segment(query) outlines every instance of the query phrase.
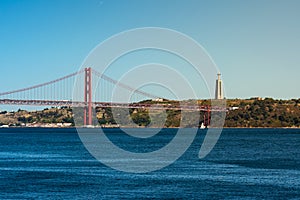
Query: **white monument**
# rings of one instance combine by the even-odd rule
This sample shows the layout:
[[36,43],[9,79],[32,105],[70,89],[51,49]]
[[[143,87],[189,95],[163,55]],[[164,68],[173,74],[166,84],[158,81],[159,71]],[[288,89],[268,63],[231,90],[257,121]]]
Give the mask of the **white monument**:
[[220,73],[216,74],[218,75],[218,77],[216,81],[216,86],[215,95],[215,99],[224,99],[223,92],[223,87],[221,78],[221,74]]

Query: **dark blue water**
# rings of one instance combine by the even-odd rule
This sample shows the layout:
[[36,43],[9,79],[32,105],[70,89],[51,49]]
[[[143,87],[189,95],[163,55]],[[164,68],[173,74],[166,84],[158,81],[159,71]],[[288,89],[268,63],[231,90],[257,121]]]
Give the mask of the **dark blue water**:
[[[300,199],[300,130],[294,129],[225,129],[213,151],[204,159],[200,160],[197,155],[206,131],[200,129],[194,142],[181,158],[171,165],[161,170],[144,174],[135,174],[116,171],[102,164],[90,155],[84,147],[77,134],[75,129],[31,129],[0,129],[0,199],[7,199],[148,199],[239,199]],[[117,129],[107,129],[111,141],[123,141],[119,145],[130,150],[145,152],[161,147],[175,135],[177,129],[166,129],[149,142],[134,144],[135,140],[126,137]]]

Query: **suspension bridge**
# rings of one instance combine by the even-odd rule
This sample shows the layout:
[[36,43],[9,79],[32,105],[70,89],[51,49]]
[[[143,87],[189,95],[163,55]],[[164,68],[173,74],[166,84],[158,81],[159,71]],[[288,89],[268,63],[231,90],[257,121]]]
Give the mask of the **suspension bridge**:
[[[210,123],[210,118],[211,112],[225,111],[224,109],[216,107],[184,104],[159,104],[141,103],[140,99],[159,99],[160,97],[135,88],[120,82],[91,68],[85,68],[79,71],[51,81],[29,87],[19,89],[0,93],[0,104],[9,105],[20,105],[43,106],[48,106],[59,107],[63,106],[83,108],[83,123],[85,126],[92,125],[93,117],[93,109],[98,107],[105,108],[137,108],[160,110],[174,110],[197,111],[204,113],[204,124],[209,127]],[[131,92],[132,98],[130,103],[111,102],[110,98],[112,95],[113,88],[117,85],[127,91]],[[75,82],[78,87],[73,91]],[[74,93],[77,93],[77,98],[74,99]]]

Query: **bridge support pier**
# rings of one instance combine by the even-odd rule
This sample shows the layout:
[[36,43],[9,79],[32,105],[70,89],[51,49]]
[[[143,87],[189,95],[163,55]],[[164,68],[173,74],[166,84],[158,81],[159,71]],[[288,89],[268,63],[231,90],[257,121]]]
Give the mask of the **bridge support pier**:
[[91,125],[92,125],[92,73],[91,68],[85,68],[85,75],[84,92],[84,100],[85,104],[84,111],[84,126]]
[[209,107],[208,106],[207,111],[204,112],[204,122],[203,123],[205,127],[209,127],[210,125],[210,116],[211,118],[210,114],[211,116],[211,111]]

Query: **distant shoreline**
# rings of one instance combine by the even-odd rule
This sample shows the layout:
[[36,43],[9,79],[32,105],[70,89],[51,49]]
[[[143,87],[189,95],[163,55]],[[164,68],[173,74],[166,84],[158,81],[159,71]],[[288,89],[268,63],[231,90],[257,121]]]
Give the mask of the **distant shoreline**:
[[[227,109],[224,124],[224,128],[273,128],[296,129],[300,128],[300,99],[282,100],[277,100],[269,98],[253,98],[249,99],[226,99]],[[83,110],[75,110],[70,107],[52,107],[37,111],[28,111],[19,109],[17,112],[10,112],[4,111],[0,112],[0,123],[2,126],[31,127],[48,127],[59,128],[76,127],[77,124],[84,124],[82,116]],[[165,118],[160,118],[162,117],[160,112],[155,113],[150,117],[148,108],[131,108],[128,113],[122,110],[115,111],[125,115],[119,119],[117,123],[125,125],[128,124],[126,119],[130,119],[140,128],[147,127],[147,125],[156,126],[163,125],[167,127],[174,128],[180,127],[181,121],[181,112],[177,110],[170,110],[166,109],[166,114]],[[96,107],[93,124],[102,127],[112,128],[117,127],[115,118],[110,108],[104,108]],[[205,121],[206,117],[204,112],[192,112],[190,113],[199,115],[199,125],[190,115],[186,115],[185,125],[191,127],[195,128],[201,124],[207,124]],[[146,100],[138,103],[150,105],[154,104],[171,105],[177,106],[179,102],[170,100],[164,100],[160,102],[150,100]],[[200,106],[206,106],[212,103],[207,100],[187,100],[182,102],[188,105],[192,105],[196,104]],[[163,124],[159,123],[151,123],[151,117],[154,118],[164,120]]]
[[[183,127],[162,127],[164,128],[158,127],[85,127],[81,126],[77,127],[76,126],[70,127],[19,127],[14,126],[10,127],[0,127],[0,131],[2,129],[6,130],[4,129],[79,129],[100,129],[98,128],[105,129],[122,129],[120,128],[129,129],[180,129]],[[223,127],[222,129],[299,129],[300,131],[300,127]],[[212,129],[219,129],[221,128],[216,127],[212,127],[204,129],[199,128],[195,127],[186,127],[184,128],[191,129],[199,129],[203,130]]]

